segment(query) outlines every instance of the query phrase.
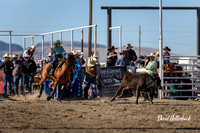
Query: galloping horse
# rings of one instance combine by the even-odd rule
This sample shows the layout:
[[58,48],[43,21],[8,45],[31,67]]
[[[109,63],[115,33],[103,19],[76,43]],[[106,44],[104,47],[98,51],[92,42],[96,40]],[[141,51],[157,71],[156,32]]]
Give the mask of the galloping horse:
[[[40,89],[40,95],[39,93],[38,98],[40,98],[42,94],[44,87],[43,83],[48,79],[52,78],[52,82],[49,85],[49,87],[52,91],[51,96],[48,96],[47,98],[48,102],[54,95],[57,85],[62,83],[61,92],[59,93],[62,93],[63,89],[67,86],[73,73],[73,69],[75,68],[75,59],[73,54],[69,52],[67,60],[66,59],[61,67],[57,67],[54,73],[54,76],[50,76],[48,72],[47,71],[47,70],[49,67],[51,63],[51,62],[47,64],[44,66],[41,74]],[[52,86],[54,86],[53,88],[52,90]]]

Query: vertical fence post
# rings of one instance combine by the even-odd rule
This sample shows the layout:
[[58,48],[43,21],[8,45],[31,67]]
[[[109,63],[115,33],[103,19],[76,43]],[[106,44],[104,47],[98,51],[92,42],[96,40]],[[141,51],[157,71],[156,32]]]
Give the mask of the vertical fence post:
[[81,28],[81,52],[83,52],[83,28]]
[[53,33],[51,33],[51,48],[53,48]]
[[94,55],[96,55],[97,47],[97,24],[95,27],[94,35],[95,33],[94,38]]
[[12,50],[11,45],[11,40],[12,38],[11,31],[9,31],[9,55],[11,55],[11,48]]
[[62,43],[62,32],[60,32],[60,40]]
[[44,58],[44,35],[42,35],[42,61]]
[[24,51],[26,47],[26,39],[27,38],[23,37],[23,46],[24,50],[23,48]]
[[119,29],[119,52],[123,51],[122,50],[122,26],[120,26]]
[[73,30],[71,30],[71,53],[73,50]]
[[32,36],[32,47],[34,44],[34,36]]

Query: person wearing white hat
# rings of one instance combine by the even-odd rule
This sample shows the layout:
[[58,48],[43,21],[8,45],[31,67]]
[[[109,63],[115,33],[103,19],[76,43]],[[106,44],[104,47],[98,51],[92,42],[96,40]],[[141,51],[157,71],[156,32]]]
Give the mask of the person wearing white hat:
[[50,75],[53,76],[54,74],[55,69],[56,65],[55,67],[56,61],[57,63],[59,58],[60,59],[64,58],[65,54],[66,56],[66,52],[65,49],[60,45],[62,44],[60,40],[56,40],[58,41],[54,42],[54,46],[55,47],[51,48],[51,52],[54,57],[51,65]]
[[148,74],[152,75],[157,74],[157,61],[155,59],[156,56],[152,53],[149,55],[150,60],[146,67],[146,69],[148,72]]
[[94,98],[97,96],[96,87],[96,82],[98,79],[99,72],[98,68],[96,64],[96,61],[97,59],[93,57],[88,57],[86,60],[86,64],[85,73],[86,77],[85,75],[84,87],[85,85],[84,90],[84,98],[86,99],[91,97],[89,97],[88,96],[88,91],[91,85],[92,92],[92,96],[90,96]]
[[13,63],[14,67],[13,74],[13,88],[15,95],[18,95],[18,85],[20,88],[20,96],[24,95],[23,94],[23,82],[22,67],[22,62],[23,62],[22,60],[18,60],[18,55],[14,54],[13,53],[12,59],[13,57]]
[[31,60],[32,58],[36,48],[36,46],[29,46],[28,49],[27,49],[23,52],[23,56],[26,54],[28,54],[30,57]]
[[28,54],[26,54],[23,56],[25,60],[23,61],[22,66],[22,72],[24,75],[24,81],[26,84],[26,91],[29,91],[27,92],[32,93],[32,84],[34,80],[34,75],[37,69],[37,67],[35,61],[34,61],[30,59],[30,55]]
[[4,95],[7,96],[7,82],[9,83],[8,88],[9,88],[8,91],[8,95],[11,95],[12,87],[11,85],[12,83],[13,78],[12,73],[14,67],[12,61],[10,61],[10,57],[11,57],[7,52],[4,56],[3,54],[3,58],[6,60],[3,62],[4,63],[0,65],[0,69],[4,68],[4,77],[3,75],[4,81],[4,86],[3,91],[4,89]]
[[53,61],[53,54],[50,52],[47,57],[48,57],[48,59],[46,63],[44,64],[48,64],[48,63]]
[[73,50],[74,57],[76,61],[75,62],[75,68],[73,78],[71,85],[72,91],[72,97],[75,97],[81,99],[82,97],[83,92],[82,91],[83,75],[83,64],[82,59],[78,56],[80,56],[81,52],[77,50],[75,50],[74,52]]

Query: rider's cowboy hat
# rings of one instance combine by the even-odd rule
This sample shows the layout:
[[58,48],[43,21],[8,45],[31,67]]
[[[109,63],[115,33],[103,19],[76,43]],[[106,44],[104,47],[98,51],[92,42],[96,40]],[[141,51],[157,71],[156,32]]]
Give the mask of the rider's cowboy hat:
[[48,57],[53,57],[53,54],[50,52],[48,55]]
[[166,50],[171,51],[171,50],[168,46],[164,46],[166,47],[162,50]]
[[91,67],[95,66],[96,62],[96,58],[92,57],[89,57],[87,60],[87,66]]
[[10,58],[11,57],[7,52],[4,56],[3,54],[3,58]]
[[133,45],[132,47],[130,43],[129,43],[125,45],[124,48],[129,48],[127,47],[133,48]]
[[19,56],[15,54],[14,55],[13,53],[12,58],[17,58]]
[[26,53],[23,57],[25,58],[30,57],[30,55]]
[[54,42],[54,46],[56,46],[56,44],[61,44],[63,43],[59,40],[57,40]]
[[35,46],[30,46],[27,48],[34,49],[37,47]]
[[112,46],[107,50],[110,51],[116,49],[118,48],[116,48],[113,46]]

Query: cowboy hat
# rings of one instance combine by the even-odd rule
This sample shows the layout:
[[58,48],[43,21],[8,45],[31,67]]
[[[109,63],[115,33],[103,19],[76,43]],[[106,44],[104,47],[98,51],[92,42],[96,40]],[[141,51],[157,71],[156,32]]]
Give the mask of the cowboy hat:
[[97,59],[98,58],[100,57],[94,54],[92,57]]
[[107,50],[110,51],[116,49],[118,48],[116,48],[113,46],[112,46]]
[[54,42],[54,46],[56,46],[56,44],[61,44],[63,43],[59,40],[57,40]]
[[126,52],[124,50],[119,53],[121,55],[122,54],[126,54]]
[[78,54],[79,56],[79,54],[78,50],[75,50],[71,52],[75,55]]
[[96,58],[92,57],[89,57],[87,60],[87,66],[91,67],[95,66],[96,62]]
[[27,48],[35,49],[37,47],[35,46],[30,46]]
[[52,57],[54,55],[50,52],[48,55],[48,57]]
[[7,52],[4,56],[3,54],[3,58],[10,58],[11,57]]
[[129,48],[133,48],[133,45],[132,47],[130,43],[126,44],[124,47],[124,48],[131,47]]
[[168,46],[164,46],[166,47],[162,50],[166,50],[171,51],[171,50]]
[[30,55],[26,53],[27,54],[23,55],[24,58],[29,57],[30,57]]
[[17,58],[19,56],[15,54],[14,55],[13,53],[12,58]]
[[147,56],[150,57],[154,57],[155,58],[156,57],[154,53],[151,53]]

